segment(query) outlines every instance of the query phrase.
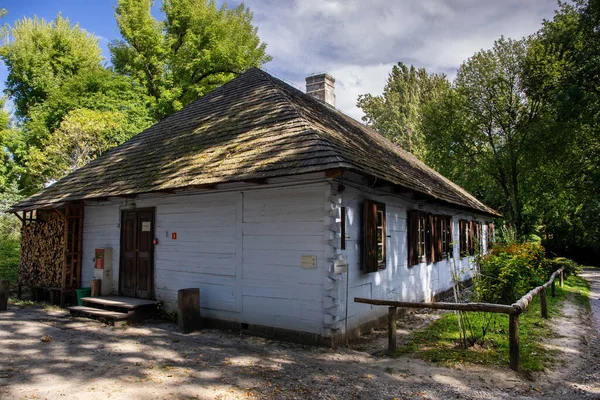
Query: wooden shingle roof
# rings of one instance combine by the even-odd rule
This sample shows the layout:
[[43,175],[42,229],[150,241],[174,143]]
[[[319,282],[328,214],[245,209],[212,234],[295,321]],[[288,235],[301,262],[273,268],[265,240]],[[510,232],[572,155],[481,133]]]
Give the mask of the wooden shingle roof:
[[126,142],[43,190],[13,206],[12,211],[49,207],[70,201],[121,196],[237,181],[253,180],[337,169],[350,170],[377,178],[441,201],[490,215],[499,215],[496,211],[486,206],[465,190],[442,176],[410,154],[402,150],[371,129],[261,70],[254,68],[142,132]]

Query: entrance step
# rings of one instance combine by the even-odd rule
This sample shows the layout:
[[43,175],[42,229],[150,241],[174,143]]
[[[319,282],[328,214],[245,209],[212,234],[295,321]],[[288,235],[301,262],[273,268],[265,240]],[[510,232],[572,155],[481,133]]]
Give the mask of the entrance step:
[[[122,326],[125,321],[130,324],[156,317],[157,301],[117,296],[103,296],[101,297],[86,297],[82,298],[83,306],[70,307],[71,314],[84,314],[84,310],[89,317],[95,318],[103,317],[109,324],[119,321]],[[111,319],[110,315],[119,316],[119,319]],[[95,310],[93,313],[89,310]]]
[[129,313],[124,313],[118,312],[83,306],[73,306],[67,308],[73,316],[85,316],[85,317],[98,319],[110,325],[117,326],[122,326],[130,317]]

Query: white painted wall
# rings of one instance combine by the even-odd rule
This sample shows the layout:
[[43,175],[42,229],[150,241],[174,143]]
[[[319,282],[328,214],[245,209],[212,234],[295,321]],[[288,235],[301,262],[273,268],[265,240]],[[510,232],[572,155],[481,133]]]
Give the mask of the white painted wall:
[[[472,259],[459,257],[459,231],[458,220],[463,219],[471,220],[475,216],[449,208],[416,203],[409,200],[405,200],[395,195],[378,192],[367,188],[346,186],[343,192],[337,193],[337,182],[332,187],[332,196],[337,198],[337,205],[346,207],[346,251],[333,247],[334,252],[349,262],[348,273],[340,277],[341,295],[338,302],[339,322],[336,327],[343,333],[346,328],[346,303],[347,305],[347,330],[387,314],[387,308],[353,302],[355,297],[404,301],[428,301],[434,296],[452,287],[452,268],[460,273],[462,279],[466,279],[471,275]],[[423,263],[413,266],[408,266],[407,243],[407,210],[417,208],[423,211],[452,216],[453,226],[454,257],[430,264]],[[384,203],[386,207],[387,240],[386,269],[376,272],[367,273],[361,269],[361,227],[362,223],[361,206],[365,198]],[[346,283],[348,287],[346,295]]]
[[[202,314],[208,317],[315,333],[326,337],[345,332],[347,307],[347,329],[372,320],[387,313],[387,308],[354,303],[354,297],[416,301],[426,300],[451,287],[451,261],[407,266],[406,210],[418,207],[414,202],[363,187],[347,185],[343,192],[338,192],[338,183],[324,180],[304,184],[291,178],[283,186],[269,185],[156,196],[147,195],[135,200],[118,199],[100,203],[86,203],[84,224],[82,284],[87,287],[92,278],[94,249],[98,247],[113,247],[114,282],[113,291],[118,292],[120,221],[121,210],[130,209],[133,202],[137,208],[156,207],[155,234],[160,243],[155,247],[155,284],[156,298],[165,302],[168,307],[175,308],[179,288],[200,287]],[[387,237],[387,269],[374,273],[366,273],[361,270],[361,226],[360,205],[366,197],[386,204]],[[454,252],[457,268],[463,270],[463,278],[469,277],[469,259],[458,260],[458,221],[474,217],[449,208],[421,205],[421,210],[453,216]],[[339,250],[341,205],[347,208],[346,221],[346,250]],[[349,273],[334,274],[333,261],[340,258],[348,259]],[[301,256],[317,256],[317,269],[303,269],[300,265]],[[170,239],[173,232],[177,232],[177,240]]]
[[[149,196],[134,201],[122,199],[107,202],[86,204],[84,224],[82,285],[88,286],[93,274],[94,249],[98,247],[113,247],[114,280],[113,291],[118,292],[118,271],[121,210],[130,208],[134,202],[137,208],[156,207],[155,235],[160,242],[155,248],[155,286],[156,298],[165,302],[168,307],[176,308],[177,292],[181,288],[199,287],[201,292],[201,309],[204,316],[246,323],[263,325],[321,334],[323,329],[323,279],[327,265],[324,235],[324,207],[327,185],[322,183],[276,188],[268,186],[231,191],[214,191],[202,194]],[[317,269],[302,269],[299,263],[303,255],[317,256]],[[177,240],[171,240],[171,232],[177,232]]]

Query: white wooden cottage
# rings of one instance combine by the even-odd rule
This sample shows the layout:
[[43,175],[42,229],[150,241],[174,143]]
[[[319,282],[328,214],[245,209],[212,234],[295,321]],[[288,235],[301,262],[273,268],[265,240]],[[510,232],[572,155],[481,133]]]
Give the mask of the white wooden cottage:
[[378,134],[322,101],[333,101],[333,79],[325,74],[307,78],[308,95],[260,70],[252,69],[39,193],[15,205],[11,211],[27,216],[27,211],[58,208],[77,203],[84,205],[81,251],[78,268],[69,278],[75,286],[88,286],[94,275],[95,248],[112,248],[112,293],[126,296],[160,300],[175,309],[179,288],[200,288],[201,315],[209,321],[221,321],[237,327],[330,344],[371,325],[387,313],[387,309],[353,302],[354,297],[416,301],[430,300],[452,287],[452,270],[458,271],[463,279],[469,278],[469,259],[477,243],[486,248],[490,222],[498,213]]

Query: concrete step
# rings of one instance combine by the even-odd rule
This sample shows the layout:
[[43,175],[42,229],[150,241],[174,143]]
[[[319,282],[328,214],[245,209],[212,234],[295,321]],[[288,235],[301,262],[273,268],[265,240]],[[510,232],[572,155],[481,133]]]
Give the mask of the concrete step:
[[117,326],[121,326],[128,321],[131,315],[128,313],[124,313],[89,307],[83,306],[73,306],[67,308],[73,316],[82,316],[90,318],[98,319],[103,321],[110,325]]

